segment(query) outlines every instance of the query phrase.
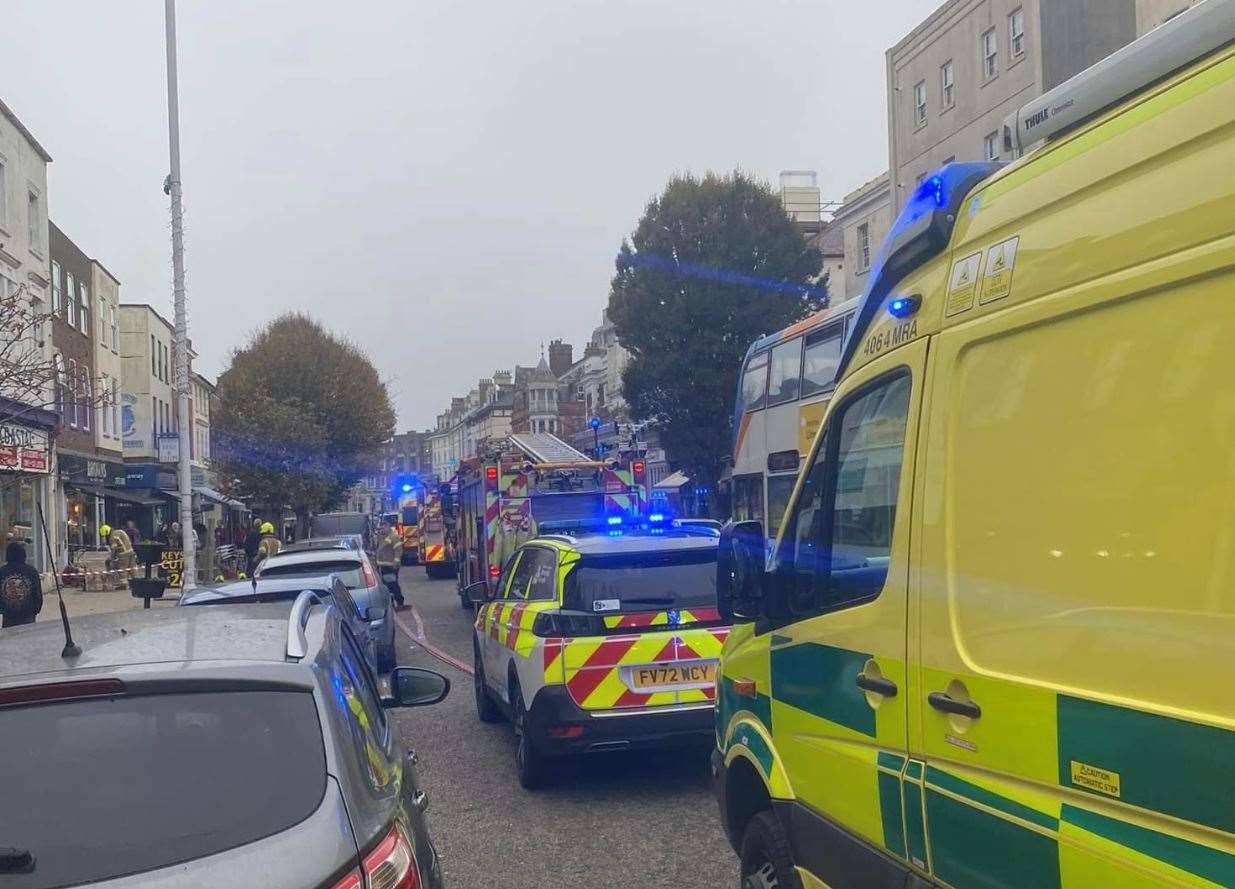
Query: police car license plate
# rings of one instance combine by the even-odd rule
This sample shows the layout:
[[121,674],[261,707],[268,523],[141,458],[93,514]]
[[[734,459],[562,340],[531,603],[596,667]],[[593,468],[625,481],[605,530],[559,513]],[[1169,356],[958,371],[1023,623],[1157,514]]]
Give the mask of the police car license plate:
[[631,681],[636,689],[670,686],[711,684],[715,682],[717,665],[715,661],[691,661],[671,664],[638,666],[631,669]]

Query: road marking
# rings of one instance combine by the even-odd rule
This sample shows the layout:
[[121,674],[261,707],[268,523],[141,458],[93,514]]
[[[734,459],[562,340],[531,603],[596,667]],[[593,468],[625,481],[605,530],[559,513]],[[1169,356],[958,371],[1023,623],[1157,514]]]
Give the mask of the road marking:
[[424,634],[422,621],[414,605],[410,607],[419,632],[413,632],[412,628],[396,613],[393,618],[398,627],[411,639],[420,645],[427,653],[450,666],[470,676],[474,674],[473,667],[447,653],[428,641]]

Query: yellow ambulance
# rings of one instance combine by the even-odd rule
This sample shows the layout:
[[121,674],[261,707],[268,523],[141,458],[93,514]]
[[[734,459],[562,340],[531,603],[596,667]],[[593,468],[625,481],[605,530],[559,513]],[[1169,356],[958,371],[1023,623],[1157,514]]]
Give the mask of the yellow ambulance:
[[1235,1],[1207,0],[1016,112],[1005,127],[1005,142],[1022,157],[1009,165],[953,164],[921,183],[886,241],[844,351],[838,382],[766,567],[758,524],[729,525],[721,536],[721,613],[738,621],[723,649],[717,697],[714,771],[722,817],[748,889],[947,886],[962,889],[1116,889],[1235,886],[1235,47]]

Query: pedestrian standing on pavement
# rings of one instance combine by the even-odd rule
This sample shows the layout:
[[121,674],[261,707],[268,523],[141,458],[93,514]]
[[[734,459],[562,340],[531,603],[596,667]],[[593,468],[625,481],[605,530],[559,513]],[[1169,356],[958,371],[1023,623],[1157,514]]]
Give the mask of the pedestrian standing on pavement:
[[260,527],[261,529],[261,518],[255,517],[251,527],[244,539],[243,546],[246,557],[246,570],[251,575],[255,566],[255,561],[258,548],[260,544],[261,538]]
[[398,575],[402,552],[402,540],[396,528],[382,523],[381,530],[384,534],[377,548],[376,555],[380,575],[386,584],[395,603],[396,610],[403,610],[407,608],[399,583]]
[[124,523],[124,530],[131,543],[137,543],[141,541],[141,534],[139,529],[134,520],[130,519]]
[[260,527],[261,538],[258,545],[253,566],[254,573],[264,560],[278,553],[281,545],[280,539],[276,536],[273,524],[265,521]]
[[17,541],[7,544],[5,565],[0,568],[0,628],[32,623],[42,607],[43,599],[39,573],[25,562],[27,557],[25,546]]

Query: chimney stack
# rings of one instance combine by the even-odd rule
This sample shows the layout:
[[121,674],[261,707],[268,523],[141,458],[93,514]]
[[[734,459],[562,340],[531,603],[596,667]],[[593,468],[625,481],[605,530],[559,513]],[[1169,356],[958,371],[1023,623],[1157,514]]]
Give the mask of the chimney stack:
[[560,339],[554,339],[549,346],[549,367],[555,377],[561,377],[563,373],[570,368],[573,363],[573,348],[571,344],[564,342]]

